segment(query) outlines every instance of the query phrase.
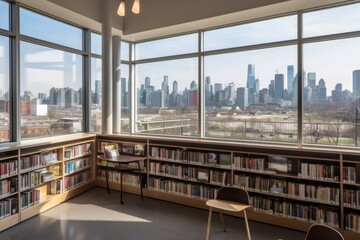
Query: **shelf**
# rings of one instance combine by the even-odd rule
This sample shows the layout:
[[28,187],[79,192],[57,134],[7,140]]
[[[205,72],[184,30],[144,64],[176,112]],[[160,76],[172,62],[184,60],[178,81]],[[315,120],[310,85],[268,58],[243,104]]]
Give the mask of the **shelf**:
[[93,166],[89,166],[79,169],[76,170],[70,173],[64,173],[64,176],[67,176],[80,172],[91,168]]
[[16,191],[16,192],[8,194],[2,195],[0,195],[0,200],[8,198],[12,196],[14,196],[18,194],[18,191]]
[[31,172],[45,168],[52,166],[57,165],[61,163],[62,163],[62,161],[59,161],[45,165],[41,165],[41,166],[29,169],[24,169],[20,171],[20,174],[23,174]]
[[0,177],[0,180],[4,180],[5,179],[14,177],[18,176],[18,173],[15,173],[12,175]]
[[19,223],[19,213],[15,213],[17,214],[14,214],[0,220],[0,232],[15,225]]
[[167,163],[171,163],[179,165],[185,165],[198,167],[213,168],[225,170],[231,171],[231,167],[227,168],[228,167],[222,167],[214,165],[208,165],[199,163],[187,162],[188,161],[184,162],[186,160],[178,160],[166,159],[150,157],[149,160],[152,161],[162,162]]
[[64,162],[65,162],[78,159],[79,158],[83,158],[88,157],[92,155],[91,151],[90,153],[88,153],[81,155],[70,158],[64,158]]

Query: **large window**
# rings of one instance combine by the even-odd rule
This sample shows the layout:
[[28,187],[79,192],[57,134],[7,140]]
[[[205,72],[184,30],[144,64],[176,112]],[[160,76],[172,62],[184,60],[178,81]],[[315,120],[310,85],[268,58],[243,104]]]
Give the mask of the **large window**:
[[91,58],[91,131],[97,132],[101,132],[102,122],[102,60],[98,58]]
[[83,68],[83,57],[78,55],[34,44],[26,42],[20,42],[20,103],[21,125],[21,132],[22,138],[28,138],[44,136],[49,136],[73,133],[83,131],[82,86]]
[[199,105],[198,101],[199,97],[198,78],[198,63],[197,58],[188,58],[190,59],[173,60],[169,61],[140,64],[136,65],[136,75],[137,115],[136,124],[138,133],[177,135],[198,135],[198,109]]
[[[360,31],[360,16],[358,13],[360,10],[360,3],[348,5],[306,13],[303,16],[303,29],[304,37],[322,36],[315,41],[312,40],[307,43],[307,39],[305,37],[303,48],[303,60],[304,64],[303,81],[303,142],[313,144],[342,145],[359,146],[360,132],[360,36],[356,31]],[[332,34],[337,34],[337,36],[328,37]]]
[[181,54],[192,53],[196,52],[198,49],[198,34],[194,34],[184,35],[180,36],[157,40],[146,42],[136,44],[136,48],[135,51],[136,55],[135,60],[168,56]]
[[303,37],[311,37],[324,35],[341,33],[345,32],[360,31],[360,3],[327,9],[314,11],[303,14]]
[[303,96],[304,108],[303,113],[304,117],[303,127],[305,143],[340,145],[359,145],[360,131],[359,125],[360,121],[360,62],[359,58],[360,54],[360,38],[352,38],[348,39],[304,44],[304,83]]
[[258,44],[268,43],[276,41],[281,41],[295,39],[297,36],[297,15],[293,15],[289,16],[262,21],[246,24],[224,28],[209,31],[205,31],[204,36],[204,47],[205,51],[246,46]]
[[209,56],[205,58],[205,68],[204,91],[206,109],[205,124],[205,136],[212,137],[239,139],[264,140],[291,142],[297,142],[297,103],[296,74],[297,70],[296,51],[296,46],[281,47],[234,53]]
[[83,30],[79,28],[64,23],[50,18],[31,11],[23,8],[20,8],[20,34],[35,38],[54,43],[79,50],[83,50]]
[[9,4],[5,2],[0,0],[0,28],[3,29],[8,30],[9,28]]
[[120,70],[121,72],[121,86],[120,90],[121,102],[121,132],[128,133],[130,132],[130,102],[129,81],[129,65],[127,64],[121,64]]
[[10,106],[9,77],[9,39],[6,37],[0,36],[0,142],[9,141],[10,120],[10,116],[9,114],[10,110]]
[[91,112],[90,127],[90,131],[97,132],[101,132],[102,126],[102,99],[103,101],[102,94],[102,61],[99,57],[102,53],[102,38],[100,34],[94,33],[92,31],[91,36],[91,68],[90,66],[91,72],[91,94],[90,99],[91,105],[90,103]]

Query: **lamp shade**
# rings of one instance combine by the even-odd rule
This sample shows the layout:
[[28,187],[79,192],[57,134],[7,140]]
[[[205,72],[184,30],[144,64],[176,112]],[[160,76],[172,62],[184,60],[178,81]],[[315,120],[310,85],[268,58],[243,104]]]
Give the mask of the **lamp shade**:
[[135,0],[132,8],[132,12],[136,14],[139,14],[140,12],[140,0]]
[[125,1],[123,0],[121,0],[117,13],[119,16],[125,16]]

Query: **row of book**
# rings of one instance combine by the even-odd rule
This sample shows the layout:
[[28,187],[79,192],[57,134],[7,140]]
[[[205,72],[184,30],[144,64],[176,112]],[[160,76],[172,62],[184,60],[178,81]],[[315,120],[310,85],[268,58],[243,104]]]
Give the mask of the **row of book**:
[[[108,181],[111,182],[120,183],[120,179],[121,175],[123,179],[123,184],[128,185],[135,186],[139,186],[139,175],[137,174],[119,173],[121,172],[117,171],[109,170],[108,174]],[[106,181],[106,173],[104,169],[99,169],[98,171],[97,178],[100,180]]]
[[65,148],[64,153],[64,157],[68,159],[73,158],[74,158],[86,155],[91,153],[91,143],[85,143],[87,144],[83,144],[70,147]]
[[11,161],[1,162],[0,165],[0,179],[12,176],[17,174],[18,172],[18,161],[16,160],[9,160]]
[[360,233],[360,215],[355,214],[351,213],[347,213],[349,214],[345,214],[345,229],[351,231]]
[[53,194],[53,195],[57,194],[61,194],[63,191],[63,179],[56,179],[56,180],[49,182],[48,187],[48,194]]
[[21,191],[34,187],[35,187],[44,183],[50,181],[54,179],[54,175],[52,172],[48,172],[46,168],[44,168],[35,171],[23,174],[20,175],[20,187]]
[[234,167],[235,169],[252,170],[264,171],[266,167],[265,164],[266,163],[265,158],[260,158],[262,157],[257,158],[240,156],[235,156],[234,159]]
[[339,196],[340,192],[339,188],[327,186],[315,185],[307,183],[295,182],[279,179],[267,178],[262,176],[246,175],[239,175],[235,174],[234,177],[234,185],[248,190],[264,193],[278,194],[282,196],[295,198],[299,198],[299,200],[311,200],[320,202],[324,203],[335,204],[339,204]]
[[344,183],[351,183],[355,184],[356,182],[356,171],[355,167],[351,166],[343,166],[343,179]]
[[21,193],[20,198],[20,209],[23,210],[32,206],[39,204],[40,200],[40,190],[34,189],[29,191],[23,192]]
[[285,201],[278,199],[274,199],[257,196],[250,196],[250,203],[256,211],[268,213],[268,214],[281,216],[293,219],[318,223],[322,224],[326,224],[338,228],[339,226],[339,216],[338,212],[334,209],[328,208],[322,208],[317,206],[313,206],[308,204],[302,204]]
[[301,166],[300,171],[298,174],[299,177],[306,178],[321,180],[338,181],[339,181],[339,175],[340,169],[338,165],[324,164],[305,163],[301,163]]
[[33,155],[22,157],[21,157],[20,161],[20,165],[21,171],[25,171],[38,168],[42,166],[41,155],[42,154],[33,154]]
[[14,177],[13,178],[5,179],[0,181],[0,197],[1,199],[6,197],[13,193],[17,192],[18,180],[18,178]]
[[53,150],[40,154],[34,154],[29,156],[21,157],[20,162],[21,171],[23,172],[26,171],[33,169],[40,168],[38,167],[44,166],[58,162],[58,154],[57,150]]
[[344,206],[356,208],[360,208],[360,190],[344,189]]
[[14,214],[16,214],[18,211],[18,202],[17,198],[6,198],[8,199],[1,200],[0,203],[0,219],[2,219]]
[[87,168],[91,166],[91,159],[89,158],[80,158],[82,159],[78,159],[70,161],[64,163],[64,170],[65,174],[70,174],[75,172],[80,171],[83,169]]
[[67,191],[77,186],[90,180],[91,178],[91,173],[88,169],[87,171],[80,172],[73,175],[64,177],[64,189]]
[[[145,144],[141,143],[123,143],[107,142],[101,141],[100,144],[100,152],[106,153],[106,149],[111,148],[117,149],[118,153],[129,155],[135,155],[144,156],[145,154]],[[115,147],[110,147],[113,146]]]
[[189,166],[185,166],[173,164],[154,162],[150,162],[150,173],[154,174],[158,174],[189,180],[215,184],[226,185],[228,186],[231,185],[231,173],[227,171],[218,171],[207,169],[196,168]]
[[200,165],[218,166],[227,168],[231,168],[231,154],[226,153],[208,152],[204,152],[190,151],[183,149],[177,149],[157,147],[151,147],[150,151],[151,155],[151,158],[169,160],[195,164]]
[[203,199],[205,200],[214,198],[216,190],[215,188],[208,186],[196,184],[180,182],[178,181],[161,178],[150,177],[149,188],[153,190],[165,192],[169,192],[175,194],[179,194],[188,197]]

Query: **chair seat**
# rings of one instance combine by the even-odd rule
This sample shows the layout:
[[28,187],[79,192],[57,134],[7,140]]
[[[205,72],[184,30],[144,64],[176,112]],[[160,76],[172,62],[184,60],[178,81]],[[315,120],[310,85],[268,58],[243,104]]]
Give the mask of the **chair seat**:
[[251,207],[251,206],[244,204],[239,203],[239,202],[225,200],[221,200],[211,199],[213,200],[208,200],[206,203],[207,206],[212,207],[223,210],[233,212],[239,212]]

